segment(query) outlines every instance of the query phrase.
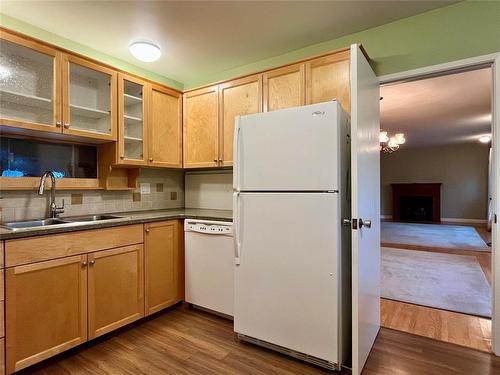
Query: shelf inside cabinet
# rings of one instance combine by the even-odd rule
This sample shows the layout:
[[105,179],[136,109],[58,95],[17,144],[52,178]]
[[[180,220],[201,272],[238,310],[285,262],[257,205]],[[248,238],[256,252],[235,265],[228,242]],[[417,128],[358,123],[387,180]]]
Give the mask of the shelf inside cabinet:
[[142,102],[142,98],[140,97],[128,94],[124,94],[124,102],[125,106],[128,106],[138,104]]
[[144,140],[141,138],[128,136],[124,136],[124,140],[126,141],[133,142],[141,142]]
[[142,118],[132,116],[128,115],[124,115],[124,118],[127,125],[130,124],[141,124],[142,122]]
[[84,117],[98,119],[103,118],[110,115],[110,112],[94,108],[86,107],[73,104],[70,104],[71,114]]
[[0,102],[6,102],[38,108],[45,109],[52,109],[52,99],[22,93],[18,92],[14,92],[9,90],[5,90],[0,88]]

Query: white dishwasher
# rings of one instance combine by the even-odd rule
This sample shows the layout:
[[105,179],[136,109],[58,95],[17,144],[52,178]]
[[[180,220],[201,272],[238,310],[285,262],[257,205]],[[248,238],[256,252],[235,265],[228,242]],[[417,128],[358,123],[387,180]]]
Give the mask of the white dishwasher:
[[234,254],[233,231],[231,222],[185,219],[185,299],[188,303],[233,317],[234,267]]

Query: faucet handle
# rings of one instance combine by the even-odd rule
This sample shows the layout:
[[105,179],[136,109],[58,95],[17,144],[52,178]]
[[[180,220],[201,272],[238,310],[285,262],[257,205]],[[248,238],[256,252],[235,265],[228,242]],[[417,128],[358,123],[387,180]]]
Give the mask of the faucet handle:
[[65,201],[66,200],[62,199],[62,206],[58,207],[56,205],[55,210],[55,212],[58,213],[64,213]]

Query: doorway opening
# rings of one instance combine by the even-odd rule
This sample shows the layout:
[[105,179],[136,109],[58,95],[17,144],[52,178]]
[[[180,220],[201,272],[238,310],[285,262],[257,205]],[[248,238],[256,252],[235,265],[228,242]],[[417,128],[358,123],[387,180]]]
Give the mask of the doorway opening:
[[489,65],[464,70],[450,72],[382,85],[380,90],[382,99],[380,108],[381,142],[381,305],[381,326],[491,352],[492,278],[491,227],[492,213],[492,180],[491,153],[493,72]]

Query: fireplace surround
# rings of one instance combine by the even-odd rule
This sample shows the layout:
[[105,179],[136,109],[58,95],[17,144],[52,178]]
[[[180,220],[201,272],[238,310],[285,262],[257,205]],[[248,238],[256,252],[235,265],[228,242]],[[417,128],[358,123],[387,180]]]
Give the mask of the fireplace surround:
[[441,183],[406,183],[402,184],[391,184],[393,196],[393,221],[405,222],[440,223],[441,219],[440,204],[440,197]]

